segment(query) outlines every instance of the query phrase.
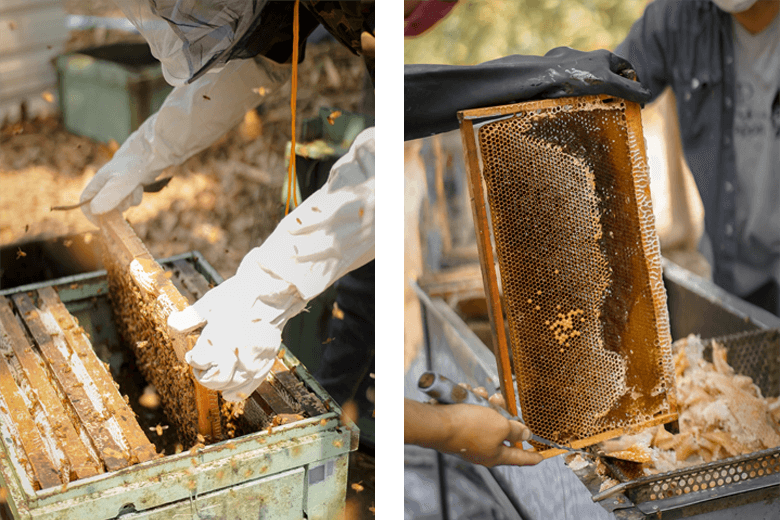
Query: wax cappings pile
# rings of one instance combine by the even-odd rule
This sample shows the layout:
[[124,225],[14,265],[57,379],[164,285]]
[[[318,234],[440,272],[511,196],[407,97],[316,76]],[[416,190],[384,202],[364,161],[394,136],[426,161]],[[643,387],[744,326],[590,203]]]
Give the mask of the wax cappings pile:
[[[698,336],[692,335],[673,344],[678,399],[680,434],[671,434],[661,426],[651,428],[637,434],[624,436],[599,444],[604,453],[618,455],[622,451],[642,454],[647,462],[641,466],[646,476],[780,446],[780,397],[765,398],[750,377],[736,374],[726,360],[726,350],[721,344],[713,343],[712,363],[703,359],[704,344]],[[578,461],[572,460],[569,466],[576,465]]]

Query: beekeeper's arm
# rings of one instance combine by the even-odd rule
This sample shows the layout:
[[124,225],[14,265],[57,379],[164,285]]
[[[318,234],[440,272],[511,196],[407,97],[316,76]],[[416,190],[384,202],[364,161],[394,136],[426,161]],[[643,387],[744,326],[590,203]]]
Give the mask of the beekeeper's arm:
[[252,59],[231,61],[218,71],[204,75],[192,83],[175,87],[158,111],[147,119],[121,146],[110,161],[100,169],[81,194],[82,201],[94,196],[91,203],[82,207],[85,214],[93,223],[97,223],[93,216],[117,209],[124,211],[132,206],[140,204],[143,193],[143,185],[152,183],[165,167],[179,164],[211,144],[240,121],[246,112],[259,104],[262,98],[258,91],[270,92],[286,81],[290,67],[278,64],[262,57]]
[[264,243],[246,254],[235,275],[210,291],[191,307],[171,315],[167,324],[180,331],[190,331],[206,322],[197,344],[185,357],[203,386],[222,391],[225,399],[235,401],[248,397],[267,376],[281,343],[281,332],[287,320],[303,310],[307,302],[322,292],[341,276],[365,264],[374,258],[374,129],[370,128],[360,133],[346,155],[335,164],[325,185],[284,218]]
[[639,83],[622,76],[632,66],[627,60],[605,50],[585,52],[565,47],[558,47],[541,56],[512,55],[472,66],[430,65],[404,65],[404,118],[405,140],[421,138],[458,128],[457,112],[461,110],[533,100],[585,95],[608,94],[641,103],[647,102],[651,93]]
[[470,462],[490,467],[498,465],[534,465],[544,460],[540,454],[517,447],[518,443],[530,439],[531,431],[523,424],[517,421],[507,419],[492,409],[471,404],[433,405],[404,399],[404,443],[435,449],[440,452],[454,454]]

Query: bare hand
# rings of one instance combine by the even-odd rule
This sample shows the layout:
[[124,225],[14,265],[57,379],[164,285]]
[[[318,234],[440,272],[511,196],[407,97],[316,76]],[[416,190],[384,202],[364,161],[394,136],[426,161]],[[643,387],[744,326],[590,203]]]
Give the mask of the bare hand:
[[498,465],[535,465],[543,460],[542,455],[514,446],[531,437],[531,431],[520,422],[508,420],[492,409],[474,405],[459,404],[453,405],[436,406],[446,417],[448,436],[438,449],[443,452],[455,454],[470,462],[490,467]]

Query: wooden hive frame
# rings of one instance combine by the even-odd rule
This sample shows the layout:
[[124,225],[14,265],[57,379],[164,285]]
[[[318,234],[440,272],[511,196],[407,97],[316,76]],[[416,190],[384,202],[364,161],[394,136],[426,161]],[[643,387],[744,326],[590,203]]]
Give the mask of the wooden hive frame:
[[167,326],[167,318],[174,311],[184,310],[188,305],[188,301],[175,286],[170,277],[155,260],[119,212],[111,212],[99,217],[105,249],[104,260],[108,274],[109,291],[116,322],[124,337],[130,342],[138,360],[139,367],[148,381],[154,384],[161,396],[163,406],[185,442],[193,444],[197,441],[215,442],[223,438],[218,393],[198,384],[185,358],[185,353],[194,346],[199,336],[199,331],[181,335]]
[[0,296],[0,391],[0,416],[3,429],[13,441],[13,453],[9,453],[26,471],[34,488],[44,489],[154,459],[158,456],[104,365],[95,354],[84,332],[62,303],[53,287],[46,287],[30,293],[16,293],[10,299]]
[[[479,252],[501,388],[510,414],[517,415],[519,400],[529,427],[538,435],[579,448],[646,427],[676,421],[677,411],[666,302],[661,273],[660,250],[654,228],[639,105],[605,95],[537,101],[458,112]],[[589,282],[591,264],[577,265],[569,259],[588,246],[596,251],[592,258],[605,259],[599,280],[610,276],[609,292],[594,282],[588,288],[599,296],[588,301],[578,290]],[[633,308],[612,314],[602,303],[615,287],[626,290]],[[562,307],[574,301],[596,302],[563,315]],[[576,348],[589,354],[596,371],[571,354]],[[607,257],[605,251],[627,251],[629,244],[633,249],[630,263],[617,254]],[[615,357],[625,365],[623,380],[614,376]],[[551,233],[559,229],[572,229],[577,218],[577,233]],[[619,229],[615,215],[619,215],[629,222]],[[560,454],[562,450],[544,450],[544,457]],[[576,428],[560,418],[578,418]],[[565,235],[566,239],[555,243],[547,238]],[[575,275],[583,282],[573,291]],[[586,324],[573,324],[573,315]],[[561,329],[574,333],[555,336]],[[551,269],[561,259],[560,271]],[[610,298],[611,304],[628,298]],[[580,191],[564,189],[574,184]]]

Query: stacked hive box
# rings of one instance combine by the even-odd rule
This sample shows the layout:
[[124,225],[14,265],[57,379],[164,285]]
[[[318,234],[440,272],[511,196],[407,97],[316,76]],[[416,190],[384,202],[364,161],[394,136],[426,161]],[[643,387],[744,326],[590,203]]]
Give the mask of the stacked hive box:
[[0,396],[0,422],[4,437],[10,440],[13,447],[9,456],[16,459],[17,465],[25,469],[34,488],[43,489],[150,460],[157,456],[154,446],[150,443],[102,362],[97,358],[84,332],[65,308],[54,289],[47,287],[34,292],[16,294],[10,299],[0,297]]
[[[340,418],[342,413],[294,356],[282,348],[266,381],[246,402],[243,415],[237,407],[223,424],[223,435],[231,441],[200,443],[181,453],[174,452],[175,442],[190,448],[174,426],[159,437],[160,426],[176,425],[173,413],[145,408],[135,396],[130,399],[142,431],[158,431],[149,435],[163,457],[131,445],[132,430],[139,434],[138,425],[131,426],[123,417],[133,417],[129,409],[120,409],[122,402],[104,390],[104,385],[114,386],[109,377],[94,376],[94,349],[103,361],[110,360],[112,373],[122,385],[122,393],[139,396],[146,383],[127,353],[131,346],[118,333],[120,318],[112,314],[106,273],[97,272],[1,292],[0,311],[0,365],[0,403],[0,492],[14,518],[34,519],[85,518],[104,520],[124,515],[142,518],[190,517],[196,510],[217,517],[336,518],[344,508],[349,451],[357,448],[358,430]],[[191,304],[220,279],[196,252],[162,262],[162,274]],[[34,334],[44,337],[34,324],[37,319],[63,357],[52,357],[46,339],[34,342]],[[46,300],[53,291],[68,311]],[[58,321],[59,333],[50,321]],[[69,429],[62,417],[74,424]]]

